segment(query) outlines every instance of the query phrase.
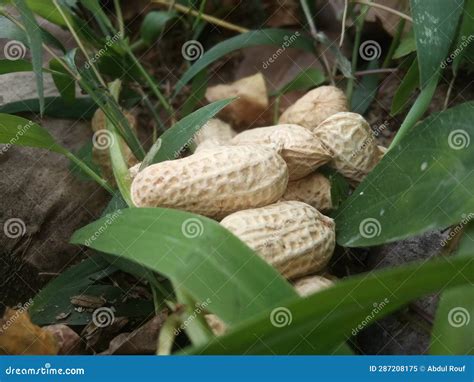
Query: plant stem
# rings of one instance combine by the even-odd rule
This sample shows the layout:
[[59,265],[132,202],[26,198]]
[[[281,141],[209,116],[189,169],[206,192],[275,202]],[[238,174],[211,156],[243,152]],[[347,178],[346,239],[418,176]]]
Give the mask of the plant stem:
[[[355,20],[356,28],[356,32],[353,49],[351,67],[352,65],[352,73],[355,73],[357,66],[359,52],[359,48],[361,39],[361,35],[365,19],[367,13],[369,8],[365,5],[361,10],[359,17]],[[348,81],[346,89],[346,95],[349,105],[351,105],[352,97],[353,92],[354,88],[355,77],[353,75]]]
[[57,0],[53,0],[53,2],[55,6],[63,18],[69,30],[73,36],[76,42],[88,61],[88,62],[90,66],[94,72],[97,78],[103,87],[106,87],[106,84],[97,68],[96,68],[94,63],[90,58],[82,42],[76,33],[68,18],[66,16],[62,9],[57,2]]
[[114,191],[105,179],[101,178],[97,173],[90,168],[87,164],[77,157],[71,152],[67,150],[66,150],[62,153],[79,167],[89,176],[110,193],[114,196]]
[[354,3],[365,5],[371,7],[378,8],[388,12],[396,15],[410,22],[413,22],[413,19],[409,16],[401,12],[384,5],[364,0],[350,0]]
[[388,52],[384,61],[381,68],[385,68],[389,66],[392,60],[392,57],[395,51],[398,46],[400,41],[401,35],[405,26],[405,19],[401,19],[398,24],[397,29],[393,38]]
[[127,53],[139,70],[152,90],[154,94],[158,99],[167,112],[171,115],[175,114],[174,113],[173,109],[159,89],[157,85],[153,79],[146,70],[141,64],[135,55],[129,47],[126,48]]
[[226,29],[235,31],[240,33],[244,33],[249,32],[249,29],[245,28],[239,26],[225,21],[220,19],[213,16],[207,15],[208,14],[198,12],[188,7],[165,0],[151,0],[151,3],[154,3],[173,7],[175,9],[180,12],[190,14],[194,16],[200,17],[208,22],[222,27]]
[[114,5],[118,22],[119,27],[119,31],[121,38],[123,38],[125,34],[124,33],[124,21],[122,11],[120,5],[119,0],[114,0]]
[[[310,29],[310,33],[315,40],[315,47],[317,50],[317,43],[319,40],[318,36],[318,32],[315,25],[307,0],[300,0],[301,5]],[[332,85],[334,85],[334,81],[333,74],[330,67],[326,56],[323,49],[320,56],[318,55],[317,57],[325,71],[326,74]]]
[[130,45],[130,49],[134,52],[136,52],[136,51],[144,48],[148,46],[147,45],[145,41],[140,38],[141,39],[139,39]]

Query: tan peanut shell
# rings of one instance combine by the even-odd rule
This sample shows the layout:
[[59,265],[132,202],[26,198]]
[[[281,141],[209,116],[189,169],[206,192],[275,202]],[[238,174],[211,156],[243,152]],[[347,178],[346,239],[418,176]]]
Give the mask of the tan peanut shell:
[[279,120],[280,124],[296,124],[304,127],[312,131],[323,121],[335,113],[348,111],[347,99],[344,93],[336,87],[332,86],[321,86],[310,91],[300,98],[292,105],[284,111]]
[[[94,162],[100,167],[102,176],[111,184],[115,186],[115,178],[113,172],[112,165],[110,160],[109,149],[108,147],[100,148],[94,145],[92,149],[92,157]],[[106,117],[104,113],[101,109],[97,109],[93,116],[91,123],[93,131],[97,133],[101,130],[107,130],[106,125]],[[122,152],[126,161],[128,166],[133,166],[137,161],[134,155],[125,142],[121,139],[120,143]],[[124,114],[132,128],[136,130],[136,119],[131,113],[125,112]]]
[[129,168],[129,175],[131,180],[133,180],[135,178],[139,171],[140,165],[141,167],[141,162],[138,163]]
[[304,203],[296,201],[285,201],[259,208],[240,211],[232,214],[222,220],[221,224],[237,236],[271,265],[275,267],[284,277],[289,278],[299,277],[309,273],[318,271],[325,267],[333,253],[335,245],[335,225],[332,219],[323,215],[314,208]]
[[251,129],[240,133],[232,139],[231,144],[258,144],[270,148],[275,149],[285,160],[287,164],[289,173],[289,179],[294,180],[299,179],[311,173],[317,168],[331,160],[331,154],[318,139],[315,138],[310,131],[301,126],[288,124],[270,126]]
[[310,205],[319,211],[324,212],[330,211],[333,208],[331,194],[331,185],[329,180],[323,175],[319,173],[313,173],[298,180],[289,182],[286,190],[282,198],[284,200],[292,201],[290,200],[300,201]]
[[330,287],[335,284],[334,282],[322,276],[317,275],[311,276],[306,277],[296,280],[293,285],[298,293],[301,297],[305,297]]
[[185,158],[153,164],[137,174],[132,183],[131,194],[134,205],[138,207],[166,207],[179,209],[217,218],[222,217],[239,210],[263,206],[274,202],[282,196],[286,188],[288,180],[288,172],[286,164],[282,158],[273,150],[254,145],[247,146],[225,146],[204,150]]
[[377,164],[379,155],[377,146],[373,135],[369,125],[363,117],[356,113],[346,112],[342,112],[333,115],[325,120],[313,131],[314,135],[324,143],[333,153],[334,157],[331,165],[344,176],[350,180],[356,182],[360,182],[373,168]]
[[206,314],[204,317],[208,324],[215,336],[220,336],[226,333],[227,328],[226,324],[217,316],[213,314]]
[[210,140],[214,140],[220,144],[224,144],[230,141],[236,134],[236,133],[229,124],[216,118],[213,118],[206,122],[206,123],[198,132],[193,139],[197,147],[204,142]]
[[233,97],[239,97],[223,109],[219,114],[224,119],[231,122],[234,127],[246,128],[251,125],[258,125],[265,122],[269,104],[266,86],[264,76],[260,72],[254,75],[240,79],[230,84],[225,84],[209,87],[206,92],[205,96],[208,102],[213,102]]

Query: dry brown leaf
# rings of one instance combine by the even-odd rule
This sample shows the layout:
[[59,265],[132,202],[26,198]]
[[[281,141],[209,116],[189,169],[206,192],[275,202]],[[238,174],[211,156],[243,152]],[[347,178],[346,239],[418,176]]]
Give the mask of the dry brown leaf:
[[213,102],[224,99],[234,97],[239,97],[235,101],[222,110],[220,114],[221,118],[227,121],[237,128],[244,129],[253,126],[261,125],[268,121],[269,103],[264,76],[260,73],[251,76],[242,78],[230,84],[226,84],[209,87],[206,92],[206,98],[208,102]]
[[56,355],[58,352],[58,346],[53,334],[33,324],[30,319],[29,315],[26,311],[21,309],[17,310],[7,308],[3,317],[0,321],[0,354],[9,355]]
[[58,345],[58,355],[74,355],[83,354],[85,351],[84,344],[81,340],[80,336],[69,327],[63,324],[57,324],[44,327],[43,330],[50,332],[55,338]]

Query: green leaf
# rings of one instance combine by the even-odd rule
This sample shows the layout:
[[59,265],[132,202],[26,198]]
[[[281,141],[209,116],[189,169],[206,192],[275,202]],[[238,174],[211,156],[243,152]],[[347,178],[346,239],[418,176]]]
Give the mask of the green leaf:
[[[434,355],[461,355],[474,354],[474,337],[472,334],[474,331],[474,287],[473,284],[451,289],[443,293],[440,298],[432,333],[432,338],[430,348],[430,353]],[[458,226],[454,227],[453,232],[464,227],[465,231],[456,254],[457,257],[473,258],[472,250],[474,247],[474,222],[469,223],[474,217],[474,213],[470,212]]]
[[3,59],[5,60],[0,60],[0,73],[1,75],[10,73],[15,72],[27,72],[32,71],[32,65],[29,61],[21,59],[12,61],[12,60],[7,59]]
[[180,284],[195,301],[200,302],[211,300],[207,308],[228,323],[233,324],[269,308],[277,306],[283,301],[297,296],[295,290],[270,266],[243,243],[213,220],[197,215],[177,210],[158,208],[130,208],[122,211],[116,219],[98,236],[93,234],[106,222],[101,219],[75,232],[71,240],[74,244],[85,244],[97,250],[125,259],[130,260],[162,274]]
[[108,35],[116,33],[112,24],[108,17],[103,10],[98,0],[79,0],[82,5],[91,12],[93,16],[97,22],[104,35]]
[[329,179],[331,186],[331,198],[332,206],[333,210],[337,210],[343,201],[347,199],[350,193],[350,186],[346,179],[334,169],[328,166],[323,166],[319,171]]
[[392,101],[391,110],[390,112],[393,117],[403,111],[408,104],[410,97],[419,85],[419,71],[418,60],[415,58],[402,81],[397,89]]
[[351,63],[349,61],[343,54],[337,45],[322,32],[317,33],[317,40],[321,43],[326,46],[326,48],[333,54],[336,59],[336,63],[344,77],[348,78],[352,78],[353,76]]
[[[376,75],[367,75],[362,78],[362,80],[357,82],[357,86],[353,94],[351,101],[351,110],[356,113],[363,115],[367,110],[373,101],[377,93],[379,82],[380,84],[380,77]],[[379,66],[378,60],[373,60],[368,65],[367,69],[371,70],[373,69],[377,69]]]
[[474,60],[474,44],[472,44],[474,37],[474,0],[466,0],[464,8],[463,16],[455,50],[451,53],[455,56],[453,60],[453,69],[456,73],[460,64],[464,61],[470,66]]
[[310,89],[321,84],[326,80],[324,75],[319,69],[315,68],[308,68],[303,70],[299,73],[289,82],[282,87],[271,94],[273,96],[281,95],[293,91],[305,91]]
[[142,24],[140,32],[141,39],[148,45],[152,44],[159,38],[167,23],[178,15],[172,11],[150,11],[145,17]]
[[[85,97],[77,98],[74,103],[74,107],[72,107],[65,102],[63,98],[59,97],[46,97],[44,115],[56,118],[69,119],[83,119],[90,120],[97,108],[97,106],[91,98]],[[27,99],[6,104],[0,107],[0,113],[14,114],[26,112],[30,113],[39,113],[39,101],[36,97],[35,99]]]
[[151,164],[167,160],[175,159],[180,156],[184,149],[193,143],[194,136],[204,124],[226,106],[235,100],[233,99],[226,99],[214,102],[199,109],[185,117],[178,122],[172,127],[163,133],[147,154],[144,161],[142,163],[141,170]]
[[202,70],[220,58],[234,51],[249,47],[263,45],[269,45],[280,46],[274,54],[282,54],[286,48],[292,48],[301,49],[310,52],[314,52],[314,47],[312,39],[302,35],[297,31],[278,29],[264,29],[262,30],[256,30],[245,33],[239,35],[221,42],[217,44],[201,56],[183,75],[177,84],[175,90],[174,95],[178,94],[185,85],[196,75]]
[[4,144],[43,148],[53,152],[65,154],[67,150],[56,143],[53,137],[49,133],[49,132],[37,124],[29,120],[19,117],[7,114],[0,114],[0,143]]
[[455,36],[460,16],[463,10],[464,0],[449,1],[441,0],[432,0],[428,1],[420,0],[410,0],[413,22],[413,28],[415,36],[420,72],[420,82],[422,89],[427,87],[432,78],[440,72],[442,63],[448,55],[451,44]]
[[76,97],[76,85],[75,81],[69,74],[65,69],[58,59],[54,58],[49,62],[49,68],[57,73],[52,73],[53,80],[56,86],[62,97],[69,106],[75,101]]
[[282,354],[288,355],[301,354],[330,354],[337,353],[341,343],[356,332],[366,319],[371,322],[382,318],[397,310],[411,300],[444,288],[469,284],[474,281],[474,261],[464,258],[450,260],[445,259],[429,261],[422,264],[418,263],[387,270],[383,270],[352,277],[338,282],[333,286],[304,299],[298,298],[275,309],[261,314],[251,320],[236,327],[226,335],[218,338],[200,347],[189,349],[186,353],[199,354]]
[[42,62],[43,64],[43,57],[42,34],[37,32],[40,28],[32,12],[24,0],[13,0],[15,5],[19,11],[21,16],[21,19],[25,28],[26,33],[32,57],[32,63],[35,74],[38,95],[40,106],[40,113],[42,116],[44,109],[44,96],[43,73]]
[[394,59],[398,59],[403,57],[415,51],[416,51],[416,46],[415,37],[411,34],[403,39],[398,46],[394,53],[393,58]]
[[407,133],[398,144],[386,154],[378,165],[366,178],[340,208],[336,217],[337,240],[340,245],[354,247],[377,245],[417,235],[430,230],[444,228],[460,221],[463,215],[474,209],[472,165],[474,161],[474,124],[474,102],[468,102],[442,112],[433,114]]
[[[67,26],[63,18],[58,10],[55,6],[52,0],[27,0],[27,3],[30,9],[35,13],[49,21],[57,25],[65,27]],[[62,0],[61,3],[70,7],[75,5],[76,0]]]
[[191,84],[191,89],[190,94],[186,100],[181,108],[181,115],[186,116],[194,111],[195,107],[197,106],[200,101],[204,99],[207,88],[207,84],[208,80],[207,75],[207,71],[208,70],[204,69],[194,77]]

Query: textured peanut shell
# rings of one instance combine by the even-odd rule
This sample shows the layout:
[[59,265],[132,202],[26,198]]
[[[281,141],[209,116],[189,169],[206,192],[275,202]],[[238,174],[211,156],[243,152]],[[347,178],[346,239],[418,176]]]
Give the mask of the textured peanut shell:
[[312,207],[304,203],[296,201],[285,201],[259,208],[240,211],[230,215],[221,221],[222,225],[237,236],[271,265],[275,267],[283,276],[290,279],[321,270],[326,266],[333,253],[335,245],[335,225],[332,219],[322,214]]
[[294,286],[297,292],[301,297],[305,297],[330,287],[335,284],[334,282],[322,276],[317,275],[315,276],[310,276],[299,279],[295,281]]
[[361,115],[349,112],[342,112],[333,115],[321,123],[314,131],[314,135],[322,141],[333,153],[334,157],[331,165],[345,177],[354,182],[360,182],[371,171],[378,161],[379,153],[376,145],[375,140],[369,125]]
[[286,190],[282,198],[284,200],[292,201],[290,200],[300,201],[310,205],[319,211],[324,212],[330,211],[333,208],[331,196],[331,185],[329,180],[323,175],[319,173],[313,173],[298,180],[289,182]]
[[[99,165],[103,177],[112,185],[116,184],[111,162],[108,148],[101,149],[93,146],[92,151],[92,157],[94,162]],[[97,109],[93,116],[91,123],[93,132],[97,132],[101,130],[106,130],[106,119],[105,115],[101,109]],[[132,166],[137,163],[135,156],[123,140],[120,143],[123,154],[128,166]],[[125,111],[125,115],[130,125],[134,129],[136,129],[136,118],[131,114]]]
[[273,150],[254,145],[250,146],[224,146],[199,152],[185,158],[159,163],[149,166],[137,174],[132,183],[131,194],[134,205],[138,207],[166,207],[184,210],[216,218],[222,217],[239,210],[267,205],[281,198],[286,188],[288,180],[288,172],[286,164],[282,158]]
[[223,84],[207,88],[205,96],[208,102],[213,102],[224,99],[234,97],[239,97],[224,109],[218,114],[225,120],[231,122],[234,127],[245,128],[252,125],[257,125],[265,122],[269,101],[264,77],[260,72],[254,75],[240,79],[230,84]]
[[331,160],[331,154],[318,139],[315,138],[309,130],[297,125],[286,124],[256,128],[242,132],[233,138],[231,144],[256,144],[275,149],[283,158],[287,163],[289,174],[289,179],[294,180],[299,179],[311,173],[317,168]]
[[226,324],[217,316],[213,314],[206,314],[204,317],[207,323],[211,329],[214,334],[214,335],[219,336],[224,335],[227,329],[227,328]]
[[330,86],[322,86],[308,92],[287,109],[284,111],[279,120],[279,124],[296,124],[304,127],[312,131],[323,121],[335,113],[348,111],[347,99],[342,91],[336,87]]

